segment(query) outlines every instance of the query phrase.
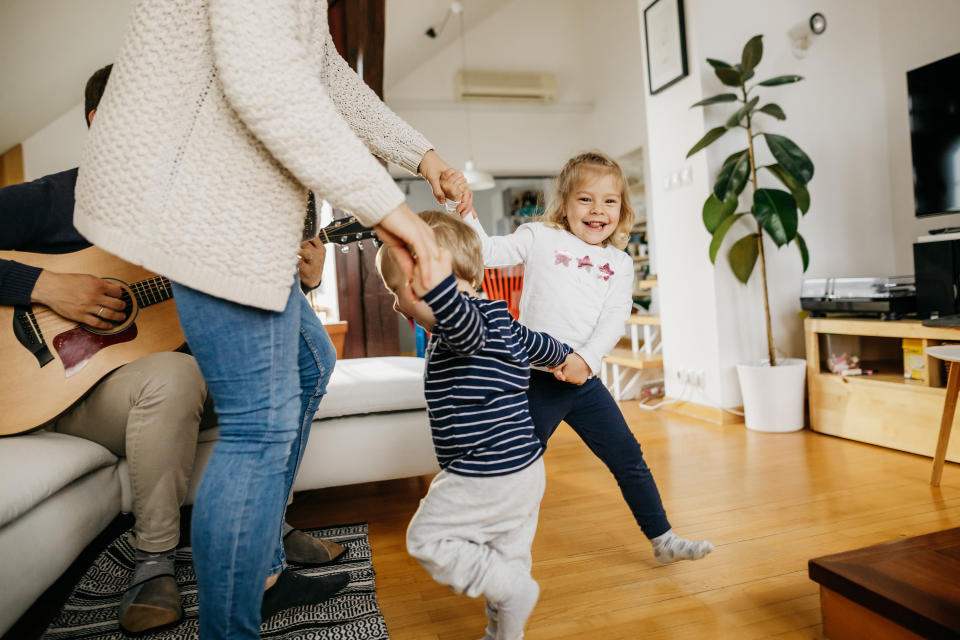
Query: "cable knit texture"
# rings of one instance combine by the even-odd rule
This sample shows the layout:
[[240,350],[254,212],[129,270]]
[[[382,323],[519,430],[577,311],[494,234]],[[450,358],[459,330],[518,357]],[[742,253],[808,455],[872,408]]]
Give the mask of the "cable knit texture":
[[403,195],[371,152],[414,173],[431,144],[384,105],[337,53],[328,29],[326,0],[251,2],[247,0],[140,0],[132,12],[131,21],[87,141],[76,187],[75,225],[89,240],[127,260],[163,274],[190,287],[221,298],[269,310],[282,310],[295,273],[307,189],[372,226],[403,202]]

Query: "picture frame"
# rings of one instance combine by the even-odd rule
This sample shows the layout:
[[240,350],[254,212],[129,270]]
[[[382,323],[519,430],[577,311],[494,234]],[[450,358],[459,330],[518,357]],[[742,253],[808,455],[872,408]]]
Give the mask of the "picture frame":
[[688,75],[688,71],[683,4],[683,0],[655,0],[644,9],[644,30],[646,49],[648,83],[651,95],[655,95],[679,81]]

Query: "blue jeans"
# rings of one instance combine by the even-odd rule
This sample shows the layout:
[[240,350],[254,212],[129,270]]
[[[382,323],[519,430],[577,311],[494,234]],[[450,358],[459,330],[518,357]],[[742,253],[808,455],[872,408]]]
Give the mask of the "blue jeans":
[[173,287],[181,326],[214,400],[220,428],[219,437],[203,475],[194,504],[191,533],[200,607],[200,635],[204,640],[219,639],[259,638],[260,610],[266,578],[286,566],[282,542],[283,513],[303,454],[312,420],[335,364],[336,353],[324,328],[296,285],[292,287],[285,310],[273,312],[229,302],[175,283]]
[[559,380],[549,373],[532,369],[528,395],[530,413],[539,439],[545,445],[562,421],[566,421],[587,445],[595,455],[603,461],[617,480],[623,496],[644,534],[651,539],[667,532],[670,528],[654,478],[643,458],[641,447],[625,421],[619,408],[604,385],[595,376],[579,387]]

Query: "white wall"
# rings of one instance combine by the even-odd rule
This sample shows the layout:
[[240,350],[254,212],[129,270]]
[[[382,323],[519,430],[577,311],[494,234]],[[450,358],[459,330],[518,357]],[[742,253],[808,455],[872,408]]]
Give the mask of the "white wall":
[[[455,103],[452,77],[462,64],[459,38],[403,79],[385,78],[385,100],[398,114],[424,133],[435,145],[445,160],[461,167],[471,151],[478,167],[502,175],[554,174],[566,159],[583,149],[601,147],[615,156],[643,144],[644,132],[639,75],[639,39],[635,30],[637,10],[632,0],[604,0],[602,12],[578,0],[514,0],[466,32],[467,68],[551,72],[558,78],[557,104],[524,106],[499,103]],[[470,112],[471,137],[467,130],[467,108]]]
[[907,98],[906,71],[960,52],[960,36],[957,29],[960,24],[960,3],[955,0],[923,0],[911,3],[904,3],[898,0],[876,0],[880,13],[881,48],[885,86],[886,126],[888,134],[888,151],[890,182],[890,199],[893,215],[894,254],[897,274],[913,274],[912,244],[918,236],[925,235],[929,229],[960,225],[960,214],[947,215],[920,219],[915,217]]
[[[760,90],[765,102],[774,100],[787,111],[787,122],[757,116],[771,132],[788,135],[807,151],[817,168],[809,187],[813,206],[799,227],[812,253],[808,276],[894,275],[903,268],[893,257],[895,240],[889,134],[898,135],[888,118],[888,75],[899,73],[885,67],[886,35],[882,36],[880,10],[892,2],[879,4],[873,0],[848,0],[825,3],[805,0],[729,0],[721,4],[707,0],[686,0],[689,77],[656,96],[646,96],[647,137],[651,160],[650,195],[661,284],[661,314],[664,325],[664,351],[668,395],[677,396],[681,390],[671,374],[679,367],[705,371],[706,389],[700,400],[715,406],[731,407],[741,403],[734,367],[738,362],[762,358],[766,352],[759,270],[746,288],[737,282],[726,263],[726,249],[749,230],[745,225],[731,231],[713,271],[706,256],[709,239],[700,219],[700,209],[723,159],[731,152],[746,146],[744,137],[729,133],[708,152],[692,157],[693,184],[669,192],[663,185],[664,174],[682,169],[684,153],[706,130],[722,122],[732,110],[725,105],[688,110],[690,103],[725,90],[703,59],[708,56],[737,62],[744,43],[755,34],[764,34],[764,55],[756,79],[795,72],[806,77],[804,83]],[[791,245],[778,252],[770,243],[767,250],[775,343],[781,353],[803,357],[802,324],[798,317],[801,268],[796,249]],[[787,30],[816,11],[825,13],[829,26],[801,61],[792,55]],[[929,36],[925,25],[894,14],[901,40],[919,41]],[[954,24],[958,22],[933,12],[922,19]],[[760,140],[760,164],[773,160]],[[705,111],[700,123],[694,113]],[[679,283],[684,292],[671,290]]]
[[55,120],[22,142],[24,162],[24,176],[27,181],[78,166],[87,130],[84,124],[83,103],[79,102]]
[[[667,395],[678,398],[683,391],[675,375],[678,368],[684,367],[704,371],[704,393],[686,392],[685,399],[700,403],[717,405],[721,396],[720,349],[717,327],[714,270],[707,257],[710,239],[700,223],[700,207],[710,188],[706,156],[701,154],[685,160],[686,151],[705,129],[702,111],[688,109],[702,95],[700,65],[691,64],[689,76],[655,96],[646,95],[645,106],[649,171],[646,183],[648,199],[648,218],[655,227],[652,239],[657,258],[658,296]],[[665,185],[668,175],[689,166],[693,174],[693,182],[683,188],[667,189]],[[688,61],[702,58],[697,38],[688,37]],[[687,17],[688,34],[694,31],[698,18],[693,11]],[[643,31],[642,21],[638,21],[639,29]]]

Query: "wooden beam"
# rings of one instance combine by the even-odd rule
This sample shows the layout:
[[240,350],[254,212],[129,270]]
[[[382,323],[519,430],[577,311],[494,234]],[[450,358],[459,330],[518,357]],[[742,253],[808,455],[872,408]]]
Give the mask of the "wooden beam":
[[22,144],[17,144],[2,155],[0,155],[0,187],[22,183],[24,180],[23,155]]
[[[396,314],[392,308],[392,296],[385,290],[375,269],[375,252],[369,244],[364,251],[352,250],[345,254],[337,251],[338,293],[342,319],[349,321],[350,327],[344,348],[344,358],[399,354],[399,337]],[[384,0],[332,0],[328,6],[328,20],[335,46],[348,63],[355,69],[362,66],[362,78],[382,99],[385,21]]]

